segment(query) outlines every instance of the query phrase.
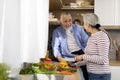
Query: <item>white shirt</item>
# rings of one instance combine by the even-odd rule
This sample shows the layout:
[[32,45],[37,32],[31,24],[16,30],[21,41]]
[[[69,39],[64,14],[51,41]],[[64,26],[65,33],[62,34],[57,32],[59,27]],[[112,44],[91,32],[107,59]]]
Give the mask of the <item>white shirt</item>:
[[81,49],[77,44],[73,36],[73,33],[69,30],[71,30],[71,26],[70,28],[66,30],[67,41],[68,43],[68,50],[69,48],[70,52],[74,52],[80,50]]

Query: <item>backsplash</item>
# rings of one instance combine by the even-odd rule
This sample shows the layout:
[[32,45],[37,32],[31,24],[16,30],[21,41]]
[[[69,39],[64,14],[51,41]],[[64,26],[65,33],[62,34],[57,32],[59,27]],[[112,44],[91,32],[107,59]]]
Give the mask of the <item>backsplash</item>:
[[[110,35],[114,42],[114,46],[113,44],[112,49],[110,49],[110,54],[109,52],[110,55],[109,56],[110,60],[120,60],[120,29],[106,29],[107,31]],[[116,51],[116,49],[117,49],[117,50]]]

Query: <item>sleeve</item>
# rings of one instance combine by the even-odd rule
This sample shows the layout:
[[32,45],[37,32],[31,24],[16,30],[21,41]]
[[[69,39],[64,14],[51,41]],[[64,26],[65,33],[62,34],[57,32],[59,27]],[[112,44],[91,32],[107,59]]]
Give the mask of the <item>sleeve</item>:
[[56,28],[53,32],[52,39],[52,43],[53,53],[55,57],[62,55],[60,53],[60,49],[59,45],[60,47],[60,42],[59,38],[58,31]]
[[78,67],[80,66],[86,65],[86,62],[84,61],[79,61],[75,63],[76,67],[80,68]]
[[80,28],[81,41],[82,44],[81,44],[84,49],[86,45],[88,40],[88,36],[84,29],[82,29],[84,28],[80,26],[81,30]]

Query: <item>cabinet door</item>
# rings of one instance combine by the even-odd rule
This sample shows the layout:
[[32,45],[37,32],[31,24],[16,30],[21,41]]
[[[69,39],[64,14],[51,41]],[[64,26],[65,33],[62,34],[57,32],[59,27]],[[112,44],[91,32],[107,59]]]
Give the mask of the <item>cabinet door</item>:
[[115,0],[95,0],[95,13],[99,16],[101,25],[115,25]]
[[115,0],[115,25],[120,25],[120,0]]

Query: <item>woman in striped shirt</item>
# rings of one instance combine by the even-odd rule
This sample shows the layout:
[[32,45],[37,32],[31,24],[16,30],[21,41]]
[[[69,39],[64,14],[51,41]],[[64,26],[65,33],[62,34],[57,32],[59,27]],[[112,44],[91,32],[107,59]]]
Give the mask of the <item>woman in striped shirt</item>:
[[84,27],[86,31],[91,33],[91,36],[89,37],[87,45],[84,51],[85,51],[85,54],[77,56],[75,58],[76,61],[80,61],[80,63],[81,63],[85,62],[87,65],[87,69],[89,73],[89,79],[92,80],[111,80],[111,73],[109,63],[109,59],[108,55],[109,51],[110,41],[108,35],[104,32],[99,29],[100,27],[99,20],[97,15],[93,13],[90,13],[83,15],[84,25]]

